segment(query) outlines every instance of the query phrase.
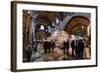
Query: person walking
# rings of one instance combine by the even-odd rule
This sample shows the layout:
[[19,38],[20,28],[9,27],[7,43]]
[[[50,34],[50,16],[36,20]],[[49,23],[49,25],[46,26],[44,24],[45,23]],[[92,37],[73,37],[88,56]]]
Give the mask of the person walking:
[[72,58],[74,56],[74,52],[75,46],[75,40],[72,40],[71,44],[72,52]]
[[64,54],[65,54],[67,50],[67,55],[68,55],[69,43],[69,41],[64,41]]
[[82,39],[80,39],[78,45],[78,49],[79,59],[83,59],[83,55],[84,47],[85,47],[84,43]]
[[55,43],[52,39],[51,44],[51,48],[52,52],[54,52],[55,44]]

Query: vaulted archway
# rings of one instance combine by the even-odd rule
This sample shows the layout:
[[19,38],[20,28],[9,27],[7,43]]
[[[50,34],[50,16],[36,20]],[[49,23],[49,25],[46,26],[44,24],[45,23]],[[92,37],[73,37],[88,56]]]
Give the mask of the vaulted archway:
[[87,18],[83,16],[75,16],[73,17],[72,17],[66,25],[64,29],[66,31],[71,34],[73,34],[81,36],[87,36],[87,27],[89,26],[90,22],[91,21]]

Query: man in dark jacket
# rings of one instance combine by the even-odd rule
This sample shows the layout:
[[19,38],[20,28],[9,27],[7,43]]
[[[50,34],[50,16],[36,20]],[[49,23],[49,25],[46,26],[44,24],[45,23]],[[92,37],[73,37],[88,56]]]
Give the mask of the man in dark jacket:
[[75,48],[76,58],[79,58],[79,48],[78,50],[79,47],[78,46],[79,40],[75,40]]
[[51,42],[49,41],[48,40],[47,45],[48,53],[52,52],[51,51],[52,45],[51,47]]
[[53,53],[54,51],[55,43],[52,39],[51,43],[51,47]]
[[83,57],[84,45],[84,43],[82,39],[80,39],[78,44],[78,48],[79,58],[82,59]]
[[69,41],[64,41],[64,55],[66,52],[67,49],[67,55],[68,55],[69,43]]
[[49,41],[45,41],[43,47],[44,45],[44,51],[45,53],[49,53],[51,49],[51,42]]
[[72,40],[71,44],[72,52],[72,56],[74,56],[74,52],[75,46],[75,40]]
[[47,45],[47,41],[44,41],[43,48],[44,46],[44,53],[47,53],[47,47],[48,49]]

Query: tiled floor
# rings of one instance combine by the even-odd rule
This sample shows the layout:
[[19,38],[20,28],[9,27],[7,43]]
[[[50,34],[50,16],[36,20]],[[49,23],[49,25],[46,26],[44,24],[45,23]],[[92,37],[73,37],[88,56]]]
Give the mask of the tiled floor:
[[[65,52],[65,54],[62,52],[64,51],[58,48],[54,48],[54,51],[53,52],[45,53],[44,53],[43,49],[42,49],[37,52],[35,52],[33,51],[31,58],[32,59],[29,61],[33,62],[39,62],[43,61],[41,62],[46,61],[56,61],[69,60],[77,60],[80,59],[75,56],[75,52],[73,57],[71,54],[71,50],[72,51],[70,48],[69,54],[68,56]],[[84,55],[86,57],[82,58],[84,59],[88,59],[87,58],[85,55],[86,55],[87,52],[88,54],[89,58],[88,56],[89,59],[90,57],[87,49],[86,52]],[[42,51],[42,52],[41,53],[41,51]]]

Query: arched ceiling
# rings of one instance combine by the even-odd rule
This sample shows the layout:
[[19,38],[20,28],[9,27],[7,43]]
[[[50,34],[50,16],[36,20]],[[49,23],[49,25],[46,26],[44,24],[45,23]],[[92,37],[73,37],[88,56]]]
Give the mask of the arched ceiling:
[[[57,25],[56,20],[57,17],[59,20],[60,21],[62,21],[65,16],[68,15],[66,11],[65,13],[63,12],[56,12],[42,11],[37,11],[37,14],[36,12],[34,13],[38,15],[36,16],[35,21],[37,25],[35,26],[37,26],[36,30],[38,30],[41,25],[43,25],[47,28],[49,26],[53,26],[53,22],[55,26],[56,23]],[[44,31],[39,31],[35,33],[37,34],[35,35],[40,36],[40,39],[44,38],[49,37],[50,33],[49,31],[48,33]]]
[[42,24],[40,23],[44,24],[43,23],[47,25],[47,26],[51,26],[52,24],[53,21],[56,25],[56,19],[57,17],[60,21],[63,20],[64,17],[68,15],[68,13],[67,12],[63,13],[65,12],[52,12],[44,11],[40,11],[42,12],[38,12],[37,11],[38,15],[35,19],[37,23]]
[[86,31],[89,24],[90,24],[90,20],[85,17],[81,16],[75,16],[70,19],[72,20],[69,20],[69,21],[66,25],[64,29],[66,31],[71,34],[73,34],[77,35],[82,36],[86,35]]

